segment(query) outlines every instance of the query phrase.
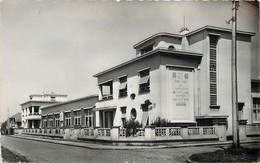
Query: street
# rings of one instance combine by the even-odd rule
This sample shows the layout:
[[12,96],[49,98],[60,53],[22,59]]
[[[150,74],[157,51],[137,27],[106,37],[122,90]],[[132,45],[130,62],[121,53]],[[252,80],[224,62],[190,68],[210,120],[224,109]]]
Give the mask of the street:
[[208,152],[214,151],[221,148],[216,146],[202,147],[175,148],[161,149],[148,149],[126,150],[95,150],[78,147],[75,147],[57,144],[35,141],[6,136],[1,137],[2,146],[18,154],[22,155],[26,157],[31,161],[44,162],[76,162],[80,163],[87,162],[185,162],[187,158],[191,155],[195,153]]

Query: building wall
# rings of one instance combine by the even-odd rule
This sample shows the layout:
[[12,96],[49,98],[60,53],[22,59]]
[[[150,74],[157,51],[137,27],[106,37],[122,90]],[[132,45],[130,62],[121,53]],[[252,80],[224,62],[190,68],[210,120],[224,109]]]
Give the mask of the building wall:
[[[210,108],[209,89],[209,37],[206,31],[194,35],[189,37],[190,50],[201,52],[203,53],[202,61],[200,66],[201,76],[200,80],[201,100],[201,110],[198,115],[201,116],[221,116],[228,115],[228,134],[231,134],[232,128],[232,96],[231,73],[231,33],[221,32],[213,32],[221,35],[218,41],[217,50],[217,73],[218,95],[218,104],[221,108],[217,109]],[[251,74],[250,67],[251,46],[250,37],[243,35],[238,35],[237,45],[238,65],[238,102],[245,102],[245,106],[241,114],[241,119],[247,119],[250,124],[251,122],[251,105],[250,92],[251,88],[250,84]]]
[[[148,99],[154,104],[154,108],[149,111],[149,120],[155,119],[159,115],[160,111],[160,98],[158,98],[160,93],[160,77],[159,64],[160,60],[159,56],[152,55],[152,57],[143,59],[137,62],[133,63],[111,72],[98,77],[98,84],[108,80],[113,79],[113,100],[102,100],[97,102],[96,107],[99,108],[109,106],[115,106],[116,110],[114,121],[114,125],[117,126],[122,125],[121,120],[122,114],[120,108],[126,106],[127,106],[126,113],[126,118],[130,120],[130,113],[132,108],[135,108],[137,112],[136,120],[141,122],[142,114],[141,104],[144,104],[144,101]],[[139,81],[140,79],[138,71],[144,69],[150,67],[150,92],[146,93],[138,93],[139,89]],[[119,98],[119,91],[118,89],[120,84],[118,77],[124,75],[127,74],[127,88],[128,96],[126,97]],[[137,97],[133,100],[129,97],[133,92]],[[97,117],[97,126],[99,123],[98,114]],[[98,95],[101,97],[101,94]]]
[[94,105],[95,106],[97,100],[97,96],[92,97],[87,99],[83,99],[67,103],[67,102],[63,104],[62,103],[57,105],[50,106],[46,108],[41,109],[42,111],[42,115],[44,115],[52,113],[56,113],[65,111],[78,109],[91,107],[92,109]]

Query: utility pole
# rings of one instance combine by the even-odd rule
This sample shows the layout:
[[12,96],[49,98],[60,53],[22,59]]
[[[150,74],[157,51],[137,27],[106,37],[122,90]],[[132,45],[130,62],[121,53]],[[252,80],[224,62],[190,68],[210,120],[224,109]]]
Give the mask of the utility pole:
[[237,148],[240,146],[239,135],[239,125],[238,120],[239,122],[238,113],[238,100],[237,81],[237,46],[236,39],[237,21],[237,12],[239,5],[239,1],[237,0],[232,0],[232,23],[232,127],[233,141],[233,145],[236,149]]

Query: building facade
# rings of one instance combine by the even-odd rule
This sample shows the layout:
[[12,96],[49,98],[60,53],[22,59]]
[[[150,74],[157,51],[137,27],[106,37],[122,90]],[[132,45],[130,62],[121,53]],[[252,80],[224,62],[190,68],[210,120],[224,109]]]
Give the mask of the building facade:
[[42,127],[40,128],[47,129],[58,129],[62,128],[64,129],[69,128],[73,128],[86,127],[93,128],[95,125],[95,116],[93,113],[93,108],[94,108],[97,101],[98,97],[97,95],[90,95],[92,96],[87,96],[85,97],[72,100],[47,106],[44,106],[40,108],[42,114],[41,115],[41,120]]
[[25,128],[40,128],[41,126],[41,112],[40,108],[41,106],[45,106],[53,104],[67,101],[67,95],[63,95],[55,94],[53,92],[50,94],[38,94],[30,95],[30,100],[21,104],[20,104],[22,108],[22,127]]
[[8,123],[9,121],[9,127],[7,128],[20,128],[21,126],[21,113],[16,113],[16,114],[10,117]]
[[[143,126],[151,124],[158,117],[164,118],[170,121],[173,126],[212,126],[214,121],[226,121],[228,128],[227,133],[231,135],[232,127],[232,99],[231,66],[231,30],[212,26],[206,26],[191,32],[186,28],[183,28],[180,34],[160,33],[154,35],[134,45],[134,49],[136,49],[136,58],[94,75],[97,79],[99,88],[99,96],[98,101],[94,110],[96,114],[96,124],[98,127],[105,128],[113,126],[122,126],[126,120],[133,119],[141,122]],[[239,112],[241,120],[246,120],[250,124],[255,122],[252,118],[253,111],[252,107],[251,90],[251,38],[255,33],[243,31],[237,31],[238,101],[245,105]]]

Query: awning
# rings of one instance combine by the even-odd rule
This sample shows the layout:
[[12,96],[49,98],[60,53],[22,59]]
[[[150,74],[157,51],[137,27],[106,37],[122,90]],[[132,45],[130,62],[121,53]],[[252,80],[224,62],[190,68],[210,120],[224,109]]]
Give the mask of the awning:
[[119,90],[125,89],[127,84],[125,81],[124,83],[120,83],[119,88]]
[[140,84],[144,84],[148,83],[148,81],[150,77],[151,76],[143,76],[145,77],[141,77],[139,83]]
[[144,127],[147,123],[148,115],[148,111],[144,112],[143,111],[141,122]]
[[93,111],[99,111],[108,110],[112,110],[118,108],[115,106],[109,106],[107,107],[102,107],[93,109]]

